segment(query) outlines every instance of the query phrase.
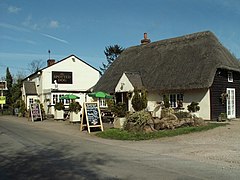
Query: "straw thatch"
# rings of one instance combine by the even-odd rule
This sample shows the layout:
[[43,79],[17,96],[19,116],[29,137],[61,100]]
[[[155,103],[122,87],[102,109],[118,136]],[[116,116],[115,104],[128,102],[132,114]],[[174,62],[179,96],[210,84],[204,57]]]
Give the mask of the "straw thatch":
[[240,71],[240,65],[238,61],[218,40],[212,32],[206,31],[184,36],[150,43],[146,45],[142,45],[131,47],[123,51],[121,55],[116,59],[100,79],[93,89],[96,90],[100,90],[108,92],[113,92],[123,72],[139,72],[144,87],[149,90],[165,91],[172,90],[181,90],[205,88],[209,88],[212,84],[217,69],[220,68],[236,71]]

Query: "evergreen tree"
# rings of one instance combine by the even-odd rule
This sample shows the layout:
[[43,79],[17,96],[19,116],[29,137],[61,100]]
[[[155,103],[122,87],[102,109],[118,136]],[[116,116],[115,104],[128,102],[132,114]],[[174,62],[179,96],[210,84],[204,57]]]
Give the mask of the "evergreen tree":
[[142,91],[136,90],[134,90],[134,95],[132,99],[132,105],[135,111],[140,111],[146,108],[147,107],[147,103],[146,92],[145,90],[141,92]]
[[7,87],[7,91],[5,92],[6,94],[6,104],[11,105],[12,103],[11,92],[12,88],[13,80],[12,76],[8,67],[7,66],[6,73],[6,77]]
[[118,45],[112,45],[114,46],[109,46],[105,47],[104,53],[107,59],[107,63],[106,64],[104,63],[101,64],[104,66],[100,67],[101,72],[102,70],[102,74],[104,73],[113,62],[123,51],[125,49]]

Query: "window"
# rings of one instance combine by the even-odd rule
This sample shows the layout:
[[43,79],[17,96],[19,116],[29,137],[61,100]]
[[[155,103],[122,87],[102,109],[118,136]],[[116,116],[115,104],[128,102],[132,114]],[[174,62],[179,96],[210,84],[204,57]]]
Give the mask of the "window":
[[56,104],[58,101],[58,95],[57,94],[53,94],[53,104]]
[[232,72],[228,72],[228,82],[233,82],[233,73]]
[[29,98],[29,104],[33,104],[34,101],[33,98]]
[[170,107],[175,108],[179,106],[180,105],[178,104],[183,102],[183,94],[171,94],[169,95]]
[[101,98],[99,100],[99,106],[102,107],[107,107],[107,105],[105,99]]
[[64,105],[64,99],[60,99],[60,97],[64,96],[64,94],[60,94],[59,97],[59,102],[63,103]]

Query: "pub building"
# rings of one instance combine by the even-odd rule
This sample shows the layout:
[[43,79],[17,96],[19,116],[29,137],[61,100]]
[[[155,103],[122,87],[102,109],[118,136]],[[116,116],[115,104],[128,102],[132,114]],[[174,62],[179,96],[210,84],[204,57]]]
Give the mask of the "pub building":
[[63,102],[67,108],[71,100],[65,99],[61,99],[59,98],[67,94],[72,94],[81,98],[75,100],[83,106],[83,102],[86,102],[90,100],[88,96],[89,90],[96,84],[99,79],[101,75],[100,71],[95,68],[76,56],[75,55],[71,55],[59,61],[56,61],[52,59],[47,60],[47,67],[43,68],[25,78],[23,81],[22,90],[22,97],[28,110],[30,104],[38,100],[42,103],[46,114],[54,114],[54,105],[58,102]]

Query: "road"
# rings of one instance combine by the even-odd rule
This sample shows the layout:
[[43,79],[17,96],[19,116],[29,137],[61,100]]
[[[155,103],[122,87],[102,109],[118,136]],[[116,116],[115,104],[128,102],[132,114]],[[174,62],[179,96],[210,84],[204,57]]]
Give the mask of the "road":
[[170,143],[166,140],[153,140],[140,142],[107,140],[95,137],[94,135],[90,135],[86,132],[80,132],[78,125],[74,125],[63,122],[50,121],[36,122],[30,122],[23,118],[18,118],[10,116],[0,116],[0,179],[81,179],[175,179],[179,180],[196,179],[239,179],[240,175],[239,167],[232,167],[221,164],[189,158],[182,156],[175,156],[171,151],[177,152],[184,148],[180,143]]

